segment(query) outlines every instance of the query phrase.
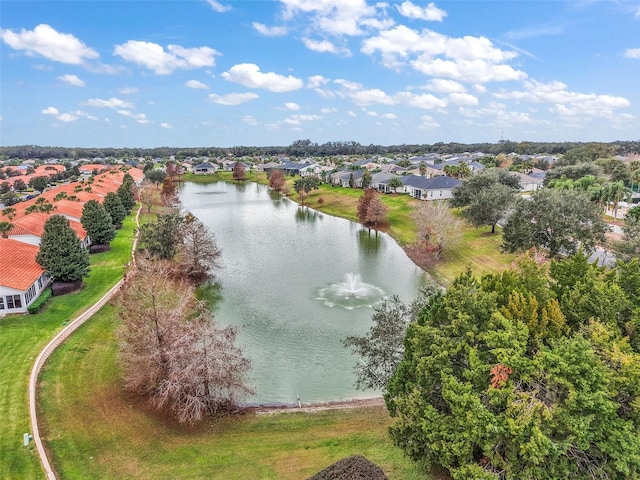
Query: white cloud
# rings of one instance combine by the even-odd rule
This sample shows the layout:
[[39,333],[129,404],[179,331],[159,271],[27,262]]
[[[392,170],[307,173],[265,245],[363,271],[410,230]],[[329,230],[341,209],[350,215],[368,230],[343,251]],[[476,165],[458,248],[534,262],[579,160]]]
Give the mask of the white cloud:
[[332,108],[326,107],[328,108],[323,108],[321,109],[321,113],[326,114],[334,113],[338,111],[336,108]]
[[55,118],[58,120],[67,123],[75,121],[79,118],[78,117],[70,113],[66,113],[60,115]]
[[318,41],[307,38],[303,38],[302,40],[305,46],[310,50],[325,53],[344,54],[342,55],[350,56],[351,54],[350,50],[346,48],[339,48],[329,41],[325,40]]
[[634,49],[626,49],[623,56],[626,58],[629,58],[640,59],[640,48],[636,48]]
[[318,115],[291,115],[282,122],[288,125],[294,125],[294,126],[302,124],[304,122],[315,121],[321,119],[322,117]]
[[48,115],[52,115],[56,116],[59,115],[59,111],[57,108],[53,107],[47,107],[47,108],[42,110],[41,113],[41,114]]
[[199,81],[195,80],[188,80],[185,84],[186,87],[194,89],[208,89],[209,87],[205,84]]
[[275,26],[269,27],[261,23],[257,22],[253,22],[252,26],[256,30],[263,35],[271,37],[277,37],[286,35],[289,31],[287,27],[279,26]]
[[420,129],[431,129],[436,128],[440,126],[432,117],[428,115],[425,115],[421,117],[422,123],[417,127]]
[[131,40],[123,44],[115,46],[114,55],[120,56],[125,60],[130,61],[153,71],[159,75],[164,75],[172,73],[175,69],[192,69],[215,65],[215,56],[220,54],[216,50],[209,47],[185,48],[178,45],[168,45],[166,52],[161,45],[149,42]]
[[307,88],[317,88],[328,83],[329,83],[330,80],[320,75],[313,75],[315,76],[308,77]]
[[173,127],[169,123],[163,122],[159,125],[163,128],[166,129],[172,129]]
[[433,2],[429,3],[426,7],[420,7],[407,0],[399,6],[395,6],[400,14],[406,17],[423,20],[442,22],[443,18],[448,14],[443,10],[439,9]]
[[431,76],[473,83],[485,83],[491,81],[522,80],[528,76],[524,73],[505,63],[518,57],[518,52],[499,49],[487,38],[469,36],[454,38],[426,29],[419,31],[401,25],[389,30],[383,31],[378,35],[364,40],[361,52],[370,55],[380,53],[382,64],[390,68],[399,68],[408,62],[416,70]]
[[17,50],[23,50],[27,55],[32,56],[39,55],[53,61],[70,64],[81,65],[88,59],[94,59],[99,57],[99,54],[94,50],[88,47],[81,41],[71,34],[60,33],[47,24],[40,24],[31,31],[22,29],[19,33],[6,29],[0,29],[0,37],[8,45]]
[[230,93],[222,96],[215,94],[210,94],[208,97],[210,101],[217,104],[224,105],[228,106],[237,105],[259,98],[258,94],[252,93]]
[[215,11],[219,13],[223,13],[231,10],[233,8],[229,5],[224,5],[219,2],[215,0],[206,0],[207,4]]
[[102,108],[125,109],[131,109],[135,108],[135,104],[113,97],[107,100],[95,98],[87,101],[86,105],[94,107]]
[[555,114],[563,116],[577,116],[611,118],[615,109],[628,107],[631,103],[625,97],[607,95],[587,94],[569,91],[564,83],[556,81],[548,83],[543,83],[532,80],[524,83],[525,91],[498,92],[493,95],[498,99],[509,99],[529,102],[537,104],[551,104],[550,111]]
[[253,116],[249,115],[247,115],[242,118],[242,119],[244,122],[251,126],[257,126],[258,124],[258,123]]
[[118,114],[131,118],[137,121],[137,122],[141,124],[145,124],[149,123],[149,121],[146,116],[145,114],[139,113],[141,114],[136,114],[128,110],[116,110]]
[[293,102],[287,102],[286,104],[285,102],[285,107],[290,110],[298,110],[301,108],[297,103]]
[[457,82],[451,80],[441,79],[434,79],[426,85],[428,89],[439,93],[458,93],[465,92],[466,88],[461,84]]
[[447,106],[447,101],[434,96],[430,94],[422,94],[418,95],[407,92],[401,92],[398,96],[404,100],[407,104],[413,107],[423,109],[438,109],[443,108]]
[[351,117],[357,117],[357,113],[356,113],[352,111],[348,111],[347,115],[348,114]]
[[383,91],[379,89],[371,89],[367,90],[360,90],[353,92],[348,95],[357,105],[369,105],[377,103],[387,105],[393,105],[397,103],[397,100],[387,94]]
[[381,115],[381,118],[388,119],[395,119],[398,117],[395,114],[391,113],[386,113]]
[[75,75],[66,74],[66,75],[59,76],[58,79],[67,84],[80,87],[84,87],[85,86],[85,82]]
[[480,104],[478,98],[473,95],[466,93],[452,93],[448,95],[448,100],[450,104],[457,105],[464,105],[471,106]]
[[375,7],[367,4],[366,0],[280,0],[284,7],[283,19],[288,20],[299,14],[305,14],[310,16],[309,23],[317,30],[330,35],[360,35],[364,33],[363,27],[380,28],[390,24],[389,20],[378,18],[378,12]]
[[379,89],[363,89],[362,84],[341,79],[333,81],[343,88],[337,94],[342,97],[351,98],[358,106],[365,106],[375,104],[391,105],[404,104],[417,108],[426,109],[437,109],[447,107],[447,101],[430,94],[417,94],[407,91],[403,91],[390,95]]
[[635,18],[640,18],[640,6],[638,7],[637,8],[635,12]]
[[227,80],[251,88],[263,88],[275,92],[285,92],[300,89],[303,85],[303,81],[293,76],[284,76],[272,72],[266,73],[262,73],[257,65],[249,63],[234,65],[229,71],[223,73],[222,76]]
[[139,90],[138,88],[134,87],[123,87],[118,90],[118,93],[126,95],[131,94],[137,93]]

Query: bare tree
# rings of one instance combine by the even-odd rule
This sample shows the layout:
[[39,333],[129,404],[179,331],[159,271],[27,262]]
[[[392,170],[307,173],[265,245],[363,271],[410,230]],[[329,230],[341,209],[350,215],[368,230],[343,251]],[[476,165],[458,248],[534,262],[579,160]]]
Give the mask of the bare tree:
[[119,351],[119,360],[123,366],[125,387],[146,398],[151,406],[159,410],[169,410],[180,423],[195,424],[208,414],[234,409],[244,397],[253,392],[244,384],[244,377],[249,369],[249,362],[235,345],[236,331],[231,327],[220,327],[215,324],[212,314],[205,304],[197,300],[186,283],[171,280],[170,272],[172,267],[169,262],[152,262],[140,260],[138,271],[128,279],[118,298],[119,313],[122,324],[118,329]]
[[221,252],[216,243],[214,236],[201,221],[191,213],[187,212],[180,225],[182,242],[178,253],[177,266],[181,276],[197,284],[202,282],[211,277],[213,268],[219,267]]
[[274,169],[270,172],[269,179],[269,184],[271,188],[277,192],[280,192],[286,182],[284,174],[281,169]]
[[373,225],[374,229],[377,229],[379,224],[385,221],[387,217],[388,207],[381,201],[380,194],[376,193],[371,200],[367,208],[367,214],[366,216],[368,224]]
[[418,238],[415,243],[407,246],[406,250],[411,259],[419,265],[425,267],[431,267],[441,260],[442,256],[446,250],[454,248],[459,242],[461,238],[461,222],[452,212],[447,201],[424,201],[418,206],[415,212],[415,217],[418,228]]
[[139,193],[140,200],[142,204],[146,207],[149,214],[154,204],[154,198],[155,196],[153,191],[149,188],[143,188]]
[[238,181],[242,181],[246,180],[246,170],[244,166],[241,162],[236,162],[233,166],[232,171],[232,175],[233,179]]

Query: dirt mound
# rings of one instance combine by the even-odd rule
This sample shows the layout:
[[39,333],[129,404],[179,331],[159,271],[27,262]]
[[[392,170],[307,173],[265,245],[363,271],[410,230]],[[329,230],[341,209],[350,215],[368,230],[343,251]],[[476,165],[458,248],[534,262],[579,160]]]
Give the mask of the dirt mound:
[[382,469],[361,455],[355,455],[340,460],[308,479],[309,480],[388,480]]

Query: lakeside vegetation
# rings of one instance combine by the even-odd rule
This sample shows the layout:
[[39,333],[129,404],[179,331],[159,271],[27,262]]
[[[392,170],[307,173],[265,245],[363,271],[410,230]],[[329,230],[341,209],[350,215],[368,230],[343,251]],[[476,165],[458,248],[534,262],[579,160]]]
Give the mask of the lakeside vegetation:
[[134,216],[128,216],[112,243],[110,251],[91,256],[91,272],[84,280],[85,286],[81,291],[51,299],[43,311],[37,314],[7,316],[0,321],[0,393],[0,416],[3,420],[3,427],[0,431],[0,478],[37,478],[43,475],[33,442],[27,448],[22,445],[23,434],[31,431],[28,408],[28,382],[33,363],[39,352],[54,335],[68,323],[92,305],[120,280],[130,259],[134,235],[135,221]]
[[[175,435],[184,450],[194,437],[198,437],[204,452],[211,447],[201,431],[187,432],[138,409],[130,399],[120,395],[112,340],[113,310],[106,306],[89,325],[79,330],[45,367],[41,395],[43,419],[55,427],[48,432],[55,465],[82,458],[80,465],[69,465],[69,478],[88,478],[82,474],[93,455],[79,455],[109,445],[123,455],[139,448],[141,432],[154,439]],[[255,426],[249,426],[244,416],[235,432],[232,418],[211,426],[208,436],[220,441],[228,434],[229,450],[219,449],[228,452],[213,462],[226,464],[238,438],[255,436],[257,430],[280,431],[281,439],[267,438],[272,447],[270,464],[279,474],[260,478],[300,478],[301,470],[311,474],[338,459],[353,453],[363,453],[390,472],[400,472],[395,478],[424,478],[424,473],[419,474],[416,465],[405,460],[389,440],[386,431],[391,420],[383,407],[377,409],[347,410],[318,414],[300,414],[295,419],[274,417],[270,420],[257,417]],[[61,328],[64,321],[72,318],[98,298],[121,277],[127,262],[133,235],[133,222],[129,218],[113,243],[111,252],[92,256],[92,274],[86,281],[87,287],[73,297],[54,299],[45,312],[37,316],[12,317],[0,323],[5,332],[15,328],[13,335],[3,335],[0,344],[8,354],[1,360],[0,377],[9,395],[0,409],[9,412],[2,418],[9,418],[11,426],[0,435],[2,473],[7,477],[36,478],[41,470],[33,446],[21,447],[21,435],[29,430],[26,387],[32,362],[40,348]],[[456,253],[433,273],[442,283],[448,282],[471,264],[473,268],[501,270],[514,256],[499,254],[499,235],[488,235],[481,229],[465,227],[464,242]],[[323,185],[306,200],[306,204],[325,213],[355,220],[356,204],[361,191]],[[405,195],[385,195],[384,200],[389,207],[389,232],[402,246],[411,242],[416,234],[411,214],[413,199]],[[287,424],[295,424],[300,436],[299,467],[285,466],[289,453],[283,458],[282,452],[292,448]],[[112,391],[111,401],[119,401],[116,410],[104,410],[101,415],[103,437],[91,433],[100,420],[93,415],[107,404],[96,409],[96,403],[105,391]],[[113,424],[115,412],[125,409],[143,417],[129,424],[140,428],[126,428],[128,422]],[[231,172],[206,177],[189,175],[184,179],[201,183],[231,179]],[[123,467],[139,465],[140,457],[107,461]],[[175,456],[167,455],[165,468],[168,475],[177,468]],[[267,184],[266,175],[250,173],[247,180]],[[85,416],[77,409],[82,403],[87,413],[83,423],[76,425],[73,419]],[[141,457],[147,458],[158,445],[155,440]],[[121,437],[131,436],[132,445],[120,447]],[[150,435],[147,423],[156,423],[159,430]],[[306,438],[318,438],[315,447],[301,441]],[[83,386],[86,382],[98,389],[90,393]],[[98,369],[90,375],[75,375],[86,370]],[[240,454],[238,463],[246,463],[246,457]],[[141,221],[150,221],[154,216],[147,214]],[[260,444],[253,442],[254,455]],[[289,468],[291,477],[281,476]],[[157,457],[167,453],[159,448]],[[65,309],[55,314],[63,302]],[[245,438],[240,444],[253,444]],[[61,370],[58,361],[68,367]],[[19,385],[15,378],[24,379]],[[204,464],[212,469],[211,461]],[[308,465],[308,471],[299,469]],[[306,424],[313,430],[302,428]],[[157,458],[148,465],[158,463]],[[218,478],[243,478],[228,476]]]

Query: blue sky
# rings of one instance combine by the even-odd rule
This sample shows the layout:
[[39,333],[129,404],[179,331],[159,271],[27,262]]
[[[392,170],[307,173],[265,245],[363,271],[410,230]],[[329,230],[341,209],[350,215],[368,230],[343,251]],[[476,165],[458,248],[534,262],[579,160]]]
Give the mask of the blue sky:
[[610,1],[455,1],[451,2],[336,0],[226,1],[218,0],[2,1],[0,5],[0,144],[81,147],[214,147],[287,145],[302,138],[315,142],[348,141],[378,145],[495,142],[501,139],[548,142],[640,140],[640,0]]

